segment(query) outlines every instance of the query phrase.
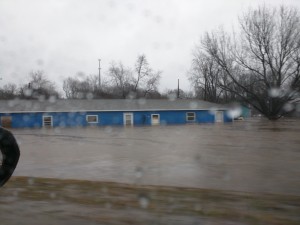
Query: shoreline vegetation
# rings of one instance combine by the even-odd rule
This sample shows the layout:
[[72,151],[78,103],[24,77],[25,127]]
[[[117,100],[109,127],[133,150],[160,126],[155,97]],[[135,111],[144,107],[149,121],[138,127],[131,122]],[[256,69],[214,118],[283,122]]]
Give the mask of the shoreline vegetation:
[[58,222],[62,224],[175,224],[193,224],[201,222],[205,224],[256,224],[293,225],[299,224],[300,218],[300,196],[292,195],[256,193],[205,189],[147,185],[94,181],[62,179],[24,177],[12,177],[4,187],[0,189],[0,215],[2,223],[10,225],[22,223],[27,224],[54,224]]

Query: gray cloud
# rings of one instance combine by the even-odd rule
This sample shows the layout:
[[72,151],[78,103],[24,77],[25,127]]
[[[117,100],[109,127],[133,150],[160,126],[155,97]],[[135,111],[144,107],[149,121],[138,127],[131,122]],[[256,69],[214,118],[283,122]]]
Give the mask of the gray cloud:
[[[230,29],[236,23],[238,15],[249,6],[255,6],[263,2],[258,0],[212,0],[208,1],[200,0],[142,0],[117,0],[113,1],[103,0],[54,0],[50,1],[42,0],[0,0],[0,75],[3,79],[2,84],[12,81],[22,84],[30,71],[39,69],[44,70],[46,74],[58,83],[64,77],[74,75],[78,72],[83,72],[87,74],[97,74],[98,64],[98,58],[102,59],[103,72],[107,71],[110,61],[122,61],[127,67],[132,67],[138,54],[145,53],[151,65],[155,69],[163,71],[160,90],[167,88],[175,88],[177,84],[177,78],[181,79],[182,88],[189,89],[186,73],[189,68],[192,57],[192,50],[204,31],[214,29],[222,24]],[[300,7],[300,1],[287,0],[283,3]],[[278,5],[283,1],[265,0],[265,4]]]

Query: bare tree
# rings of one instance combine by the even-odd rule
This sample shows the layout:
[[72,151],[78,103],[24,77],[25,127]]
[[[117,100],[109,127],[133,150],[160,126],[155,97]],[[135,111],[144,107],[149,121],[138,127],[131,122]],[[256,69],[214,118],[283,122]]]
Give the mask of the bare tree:
[[28,83],[23,85],[19,88],[19,95],[21,98],[32,99],[37,99],[42,98],[49,99],[52,95],[52,97],[59,98],[60,96],[59,92],[57,91],[55,83],[49,80],[46,75],[44,75],[43,71],[35,71],[30,73],[30,79]]
[[5,84],[0,90],[0,98],[3,99],[14,99],[17,95],[18,94],[17,91],[17,85],[12,83],[7,83],[9,84]]
[[88,98],[92,98],[96,99],[106,97],[104,98],[108,98],[110,97],[108,93],[106,91],[106,87],[105,82],[102,82],[102,87],[100,91],[98,85],[98,77],[93,75],[87,76],[83,74],[78,75],[78,73],[76,77],[69,77],[63,80],[63,89],[65,93],[66,98],[75,99]]
[[207,101],[216,102],[222,102],[223,98],[222,100],[224,90],[219,87],[219,81],[221,78],[222,69],[219,66],[213,59],[213,58],[206,55],[201,51],[197,50],[194,54],[194,58],[192,62],[192,67],[189,73],[189,81],[193,84],[196,96],[196,97]]
[[264,6],[254,10],[251,9],[240,18],[240,26],[241,30],[240,35],[230,35],[222,30],[210,33],[206,33],[201,42],[201,51],[221,68],[222,82],[218,82],[219,87],[223,90],[232,93],[244,101],[251,104],[257,110],[270,119],[275,120],[285,114],[286,105],[295,95],[295,90],[299,87],[300,71],[300,21],[299,12],[293,8],[283,7],[270,9]]
[[78,94],[78,90],[77,85],[79,81],[77,79],[70,77],[69,77],[63,80],[63,90],[65,93],[65,97],[71,99],[77,98]]
[[155,71],[151,68],[150,67],[147,59],[145,55],[143,54],[138,56],[135,66],[133,80],[133,89],[132,91],[136,93],[139,97],[140,93],[143,97],[147,97],[151,92],[157,92],[157,87],[158,89],[159,82],[161,75],[161,71]]
[[111,89],[112,90],[114,95],[118,97],[125,98],[127,97],[129,93],[133,90],[133,86],[131,82],[132,80],[132,74],[130,69],[126,68],[125,67],[120,61],[119,65],[114,62],[112,62],[110,67],[109,70],[109,74],[108,74],[111,79],[112,86]]

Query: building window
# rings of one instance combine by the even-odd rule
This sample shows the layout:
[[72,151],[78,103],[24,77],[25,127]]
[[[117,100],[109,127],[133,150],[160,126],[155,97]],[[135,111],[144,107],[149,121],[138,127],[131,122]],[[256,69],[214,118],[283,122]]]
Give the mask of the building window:
[[159,125],[160,123],[160,115],[158,114],[151,114],[151,124],[154,125]]
[[43,116],[43,127],[52,127],[53,125],[53,121],[52,116]]
[[98,123],[98,115],[87,115],[86,117],[86,121],[89,123]]
[[196,118],[195,113],[196,112],[187,112],[186,115],[186,121],[191,122],[195,122],[195,116]]

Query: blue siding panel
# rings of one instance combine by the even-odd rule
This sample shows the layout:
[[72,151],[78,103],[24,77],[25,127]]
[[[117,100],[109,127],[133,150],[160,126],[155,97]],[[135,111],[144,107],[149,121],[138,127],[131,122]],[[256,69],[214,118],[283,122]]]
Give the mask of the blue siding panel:
[[[115,125],[123,125],[123,112],[100,112],[102,113],[98,113],[100,122],[100,125],[106,126]],[[90,113],[88,114],[92,114],[94,113]]]
[[[0,113],[0,116],[12,116],[12,128],[22,128],[26,127],[30,128],[41,127],[43,126],[43,116],[52,116],[53,120],[53,127],[67,127],[90,126],[112,126],[114,125],[123,126],[124,122],[124,118],[123,117],[126,112],[119,111],[115,112],[60,112],[38,113],[8,113],[4,114]],[[151,125],[151,114],[159,114],[160,118],[160,124],[167,124],[165,125],[174,124],[201,123],[215,123],[215,118],[214,113],[212,113],[208,110],[180,110],[176,111],[143,111],[127,112],[128,113],[133,113],[134,125]],[[87,115],[98,115],[98,123],[87,123],[86,118]],[[195,112],[195,121],[190,122],[186,121],[186,112]],[[224,114],[224,122],[232,122],[232,120],[225,111]]]
[[25,114],[17,113],[11,113],[10,115],[12,118],[12,127],[15,128],[22,128],[26,127],[33,128],[37,128],[42,127],[42,113],[23,113]]
[[196,114],[196,119],[198,123],[214,123],[215,121],[215,117],[214,113],[208,110],[205,110],[201,111],[197,111]]
[[233,118],[230,116],[229,116],[228,112],[225,112],[224,115],[224,122],[233,122]]

